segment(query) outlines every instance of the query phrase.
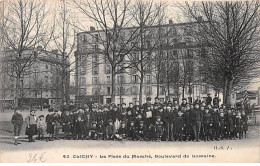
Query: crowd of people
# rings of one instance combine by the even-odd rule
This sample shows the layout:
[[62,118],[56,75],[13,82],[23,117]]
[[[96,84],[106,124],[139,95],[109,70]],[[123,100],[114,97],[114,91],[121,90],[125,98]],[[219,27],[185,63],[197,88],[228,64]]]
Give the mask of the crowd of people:
[[[247,113],[241,108],[236,108],[223,105],[219,106],[219,101],[213,101],[200,102],[196,101],[192,103],[187,102],[187,99],[183,98],[180,105],[177,100],[168,99],[162,103],[157,97],[153,104],[149,96],[143,105],[129,103],[128,107],[126,103],[117,105],[113,103],[104,106],[100,106],[93,104],[89,105],[85,105],[77,109],[73,107],[64,108],[59,115],[59,110],[50,108],[47,116],[41,115],[38,118],[35,114],[35,110],[30,110],[30,115],[25,118],[26,128],[25,134],[28,135],[29,142],[35,142],[34,136],[37,135],[39,140],[51,141],[60,139],[87,140],[122,140],[145,141],[211,141],[227,139],[240,139],[246,136],[248,129],[247,123],[248,119]],[[20,134],[23,122],[23,118],[19,110],[16,110],[11,121],[14,126],[15,145],[20,144],[18,138]],[[61,128],[63,134],[59,133]]]

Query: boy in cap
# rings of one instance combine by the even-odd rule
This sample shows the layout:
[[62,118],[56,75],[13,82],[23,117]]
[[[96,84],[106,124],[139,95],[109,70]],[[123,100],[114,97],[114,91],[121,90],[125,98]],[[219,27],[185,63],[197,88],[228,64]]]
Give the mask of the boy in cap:
[[20,114],[20,110],[16,109],[12,117],[11,122],[13,124],[14,128],[14,143],[15,145],[20,144],[22,143],[19,141],[18,141],[22,127],[23,123],[23,117],[21,113]]
[[220,123],[220,129],[219,136],[222,141],[226,136],[226,127],[225,123],[226,125],[223,109],[220,113],[219,121]]
[[115,135],[115,136],[118,140],[122,140],[126,139],[127,135],[127,131],[125,122],[122,122],[121,125],[121,127],[120,127]]
[[76,138],[79,140],[83,140],[83,136],[82,138],[83,135],[84,127],[83,123],[84,124],[82,117],[83,116],[78,116],[76,122],[75,121],[76,134]]
[[244,135],[246,139],[247,134],[246,136],[248,129],[248,123],[247,125],[248,120],[248,116],[246,115],[244,110],[243,109],[241,117],[243,125],[242,130],[242,139]]
[[93,140],[96,140],[98,137],[97,127],[97,123],[96,122],[92,122],[91,127],[89,131],[89,138]]
[[128,128],[127,136],[129,140],[136,140],[136,133],[135,124],[133,120],[129,122],[131,123],[130,124]]
[[71,128],[70,126],[69,111],[67,110],[65,110],[65,114],[62,114],[61,118],[62,124],[62,131],[63,131],[65,135],[64,139],[71,139],[69,138],[70,136],[70,132]]
[[139,126],[137,128],[136,137],[137,135],[137,140],[141,141],[145,139],[145,135],[146,129],[144,125],[144,122],[142,121],[140,121]]
[[100,140],[104,140],[105,132],[105,128],[103,120],[101,120],[97,125],[97,139]]
[[161,141],[163,133],[163,122],[161,121],[161,117],[160,116],[156,116],[155,129],[155,137],[156,141]]
[[[40,114],[39,119],[37,123],[38,133],[38,137],[40,140],[44,140],[45,139],[45,135],[46,127],[47,126],[44,120],[44,115],[41,115]],[[48,139],[45,140],[48,141]]]
[[207,106],[205,109],[205,112],[203,116],[203,121],[204,131],[205,141],[209,141],[210,140],[211,132],[212,120],[211,113],[209,113],[209,109]]
[[175,133],[176,131],[175,137],[176,135],[175,140],[182,141],[183,141],[183,133],[184,129],[183,116],[182,117],[183,113],[184,112],[180,111],[179,110],[178,115],[175,121]]
[[111,119],[109,119],[108,122],[108,124],[106,128],[106,139],[111,140],[115,139],[114,138],[114,136],[115,128],[113,124],[113,120]]

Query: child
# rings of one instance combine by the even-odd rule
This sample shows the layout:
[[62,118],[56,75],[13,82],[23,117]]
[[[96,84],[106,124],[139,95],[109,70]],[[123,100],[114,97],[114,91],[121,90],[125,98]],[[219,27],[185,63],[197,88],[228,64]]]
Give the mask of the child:
[[227,139],[232,139],[234,136],[234,123],[233,119],[232,110],[230,109],[228,109],[226,116],[226,117],[225,121],[226,125]]
[[161,121],[161,117],[160,116],[156,116],[155,129],[155,133],[156,141],[161,141],[162,136],[163,132],[163,122]]
[[47,131],[46,129],[47,133],[48,135],[49,133],[49,137],[48,139],[49,141],[53,141],[54,139],[54,127],[53,123],[54,125],[53,114],[53,109],[49,109],[48,112],[49,110],[49,114],[47,114],[46,118],[45,122],[46,120],[47,127]]
[[113,124],[113,120],[111,119],[109,119],[108,122],[108,124],[106,128],[106,139],[111,140],[115,139],[114,138],[114,134],[115,128]]
[[220,112],[219,123],[220,121],[220,131],[219,136],[220,134],[220,139],[223,140],[225,136],[225,129],[226,131],[225,121],[224,112]]
[[134,121],[130,121],[130,125],[129,123],[130,126],[129,126],[127,135],[128,139],[132,140],[136,140],[136,135],[135,131],[136,129],[135,128]]
[[84,123],[82,118],[80,117],[82,116],[78,116],[78,117],[75,124],[76,130],[76,138],[79,140],[83,140],[83,136],[82,138],[83,132],[83,126],[84,128],[83,123]]
[[16,110],[13,115],[11,121],[12,125],[13,123],[14,129],[14,140],[15,138],[14,145],[17,145],[22,143],[19,141],[18,140],[22,127],[23,123],[23,117],[21,113],[20,114],[20,110]]
[[137,136],[137,140],[142,141],[144,140],[145,132],[146,132],[145,128],[144,123],[145,122],[141,121],[140,120],[139,125],[137,129],[136,136]]
[[33,138],[33,136],[37,134],[37,123],[38,119],[36,115],[35,116],[35,112],[36,111],[32,110],[30,111],[30,115],[28,115],[25,119],[25,121],[27,125],[26,131],[26,135],[28,135],[29,141],[30,142],[35,142]]
[[[39,120],[37,124],[38,130],[38,135],[40,140],[44,140],[45,136],[46,126],[46,124],[44,120],[44,115],[40,115],[39,118]],[[48,141],[48,139],[45,140]]]
[[91,128],[89,132],[89,138],[95,140],[96,140],[98,135],[97,132],[97,123],[96,122],[92,122]]
[[183,115],[182,117],[183,113],[180,111],[179,110],[177,117],[175,121],[176,133],[176,137],[175,139],[179,141],[183,141],[183,132],[184,128],[183,119]]
[[98,123],[97,130],[97,139],[99,140],[103,140],[104,138],[105,133],[105,129],[103,120],[102,120]]
[[202,121],[204,128],[205,141],[210,141],[210,139],[209,139],[211,135],[211,131],[212,121],[211,113],[209,113],[209,108],[206,107],[205,110],[205,112],[203,116],[203,121]]
[[62,124],[62,129],[65,135],[65,138],[63,139],[68,139],[69,141],[71,127],[70,124],[70,118],[68,110],[66,110],[64,115],[60,118],[62,118],[62,122],[63,126]]
[[126,139],[127,135],[127,131],[125,122],[123,122],[122,121],[121,126],[118,130],[118,131],[115,135],[118,140],[121,140]]

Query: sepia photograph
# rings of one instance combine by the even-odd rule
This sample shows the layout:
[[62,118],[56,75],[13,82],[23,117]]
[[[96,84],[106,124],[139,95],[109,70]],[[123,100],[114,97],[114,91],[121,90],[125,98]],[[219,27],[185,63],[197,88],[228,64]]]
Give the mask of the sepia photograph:
[[259,0],[237,1],[226,1],[130,0],[0,0],[0,163],[260,163],[260,4]]

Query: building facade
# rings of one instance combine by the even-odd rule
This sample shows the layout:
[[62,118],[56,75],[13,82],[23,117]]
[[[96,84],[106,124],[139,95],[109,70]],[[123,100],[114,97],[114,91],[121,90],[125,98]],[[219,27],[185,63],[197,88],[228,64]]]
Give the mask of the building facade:
[[[196,69],[198,64],[196,61],[197,48],[192,45],[191,39],[186,36],[185,28],[193,23],[175,24],[174,25],[170,19],[169,24],[151,27],[146,32],[149,37],[145,40],[144,53],[147,53],[146,60],[150,62],[150,65],[146,65],[146,72],[144,73],[142,91],[142,101],[145,102],[147,97],[151,97],[153,101],[157,96],[163,101],[168,95],[171,98],[178,98],[180,101],[183,96],[191,101],[196,99],[205,100],[208,94],[211,94],[212,98],[214,97],[215,91],[213,91],[209,85],[203,83],[203,78],[196,73]],[[104,104],[111,102],[111,83],[112,75],[111,67],[102,51],[105,49],[104,44],[104,32],[91,27],[90,31],[82,32],[77,34],[77,51],[75,52],[76,64],[75,81],[76,89],[76,100],[86,102],[91,98],[96,102]],[[141,74],[134,65],[130,65],[127,68],[125,63],[121,66],[119,65],[116,67],[125,67],[124,72],[118,73],[115,78],[115,103],[126,103],[139,101],[140,76]],[[178,66],[179,76],[184,70],[184,60],[189,53],[192,58],[193,68],[193,79],[188,84],[182,81],[181,82],[179,77],[175,84],[166,85],[164,78],[157,78],[158,69],[154,68],[157,65],[154,59],[160,55],[158,54],[163,54],[162,58],[163,58],[169,55],[176,57],[172,58]],[[153,47],[158,43],[158,33],[162,31],[167,34],[167,37],[163,36],[162,40],[169,40],[170,45],[158,47],[160,46]],[[131,58],[128,57],[140,57],[140,51],[136,49],[131,49],[131,56],[125,56],[124,62],[129,62],[132,63]],[[136,27],[130,27],[122,29],[122,36],[128,36],[135,31]],[[167,66],[167,59],[163,62],[162,66]],[[138,45],[141,43],[135,42],[134,44]],[[166,68],[173,67],[168,65]],[[183,73],[181,74],[185,75],[188,73]]]
[[[23,58],[27,58],[26,54],[31,55],[33,51],[34,56],[32,61],[30,65],[23,70],[20,80],[19,89],[18,105],[22,107],[26,107],[39,106],[45,107],[49,106],[53,104],[61,104],[63,99],[64,95],[69,99],[69,94],[64,94],[61,82],[62,79],[57,67],[61,63],[60,56],[57,51],[50,52],[46,51],[36,51],[42,48],[38,46],[38,48],[34,50],[29,49],[23,52]],[[2,53],[1,60],[1,71],[0,100],[3,106],[8,108],[14,104],[14,99],[16,91],[15,87],[17,79],[16,79],[14,70],[12,70],[12,66],[16,61],[12,60],[12,56],[15,52],[6,48]],[[69,84],[70,78],[68,73],[65,80],[65,85],[68,90]]]

